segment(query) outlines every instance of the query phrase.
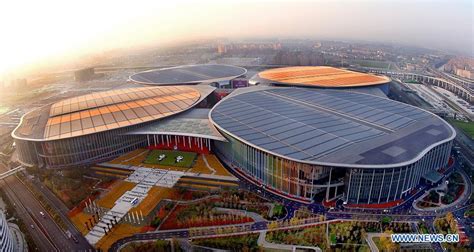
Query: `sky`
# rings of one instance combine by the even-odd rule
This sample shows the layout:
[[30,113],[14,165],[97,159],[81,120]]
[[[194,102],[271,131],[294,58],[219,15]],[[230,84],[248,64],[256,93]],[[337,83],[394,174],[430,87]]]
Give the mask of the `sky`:
[[398,43],[429,48],[453,51],[472,56],[474,52],[473,2],[464,0],[318,0],[311,1],[271,0],[196,0],[174,0],[170,1],[146,0],[123,1],[117,0],[83,0],[79,1],[63,0],[5,0],[0,5],[0,75],[28,64],[40,62],[44,63],[54,57],[79,55],[117,48],[136,47],[148,45],[166,45],[198,39],[217,38],[300,38],[358,40],[392,43]]

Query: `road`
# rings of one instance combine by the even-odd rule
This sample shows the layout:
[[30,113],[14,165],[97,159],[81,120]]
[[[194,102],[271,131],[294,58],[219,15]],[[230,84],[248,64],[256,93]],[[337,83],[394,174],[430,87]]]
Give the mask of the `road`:
[[[4,188],[11,203],[14,203],[14,207],[27,227],[35,226],[29,230],[35,243],[41,251],[88,251],[92,248],[90,245],[84,246],[84,244],[76,243],[72,240],[68,238],[61,228],[57,225],[47,211],[29,190],[20,180],[17,176],[11,176],[2,180],[2,188]],[[46,213],[46,217],[43,217],[40,212]],[[3,165],[3,170],[6,170]]]
[[55,209],[60,217],[66,225],[73,236],[75,236],[78,241],[76,248],[83,250],[93,249],[93,247],[89,244],[85,238],[81,233],[71,221],[68,216],[69,209],[67,207],[60,199],[56,197],[56,195],[52,192],[40,182],[38,180],[34,179],[32,182],[36,189],[41,193],[42,193],[45,199],[48,203],[50,205]]
[[13,204],[13,207],[18,216],[22,221],[26,227],[35,227],[34,229],[30,229],[30,234],[36,246],[39,251],[56,251],[56,248],[49,239],[44,233],[40,231],[40,223],[36,222],[33,212],[29,209],[26,208],[18,198],[18,197],[13,191],[10,187],[5,181],[1,180],[0,183],[1,188],[3,189],[10,203]]

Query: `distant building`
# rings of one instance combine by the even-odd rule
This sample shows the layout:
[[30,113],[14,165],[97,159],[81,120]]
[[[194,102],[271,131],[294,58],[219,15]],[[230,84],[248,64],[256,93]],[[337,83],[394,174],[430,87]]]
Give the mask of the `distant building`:
[[94,68],[83,68],[85,69],[81,69],[74,72],[74,76],[75,80],[80,82],[84,81],[88,81],[93,79],[95,75],[95,73]]
[[406,70],[409,71],[415,71],[417,69],[416,65],[412,64],[407,64],[406,66]]
[[159,69],[155,69],[137,73],[130,76],[129,79],[134,82],[140,84],[160,86],[171,85],[186,85],[204,83],[225,83],[225,85],[229,85],[229,81],[242,76],[248,72],[245,68],[234,66],[218,64],[202,64],[200,65],[188,65]]
[[238,78],[240,79],[235,79],[231,80],[231,87],[234,89],[246,87],[250,86],[249,85],[248,80],[246,79],[242,79]]
[[461,77],[468,78],[470,79],[474,77],[474,73],[472,71],[465,69],[456,69],[456,70],[455,74]]
[[13,236],[11,232],[7,222],[5,218],[4,213],[0,211],[0,251],[5,252],[10,252],[16,251],[16,244],[13,238]]
[[227,52],[226,47],[224,44],[219,44],[217,47],[217,51],[219,54],[223,54]]

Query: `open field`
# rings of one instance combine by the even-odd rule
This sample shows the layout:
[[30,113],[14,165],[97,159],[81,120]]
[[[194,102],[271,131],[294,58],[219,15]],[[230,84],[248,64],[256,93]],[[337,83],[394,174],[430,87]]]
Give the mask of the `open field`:
[[118,240],[129,236],[132,236],[133,234],[140,233],[143,227],[139,227],[127,224],[118,224],[112,231],[112,232],[102,238],[96,245],[96,247],[101,249],[101,251],[108,251],[112,244]]
[[130,210],[130,212],[139,212],[141,211],[144,216],[147,216],[156,206],[162,199],[171,199],[176,200],[180,199],[180,196],[178,190],[174,188],[167,188],[154,186],[150,190],[145,198],[135,207]]
[[[167,166],[173,166],[190,168],[192,166],[197,155],[196,153],[188,152],[177,151],[165,150],[152,150],[148,155],[143,163],[148,164],[157,164]],[[176,161],[176,160],[178,156],[182,156],[183,160],[179,162]],[[165,157],[163,160],[159,161],[159,156],[163,154]]]
[[98,200],[97,199],[97,203],[99,206],[111,209],[114,205],[116,200],[118,200],[125,192],[130,190],[134,188],[136,184],[134,183],[129,182],[125,181],[117,181],[117,182],[113,184],[111,189],[108,193]]
[[219,238],[212,238],[198,239],[192,240],[192,244],[225,250],[234,251],[261,251],[257,243],[258,241],[258,234],[249,234],[247,235],[231,236]]
[[199,154],[193,166],[187,171],[190,172],[207,174],[212,174],[213,171],[207,167],[207,166],[203,159],[203,155],[201,154],[200,156]]
[[149,151],[150,150],[144,149],[139,149],[132,151],[125,154],[111,161],[109,161],[109,163],[118,164],[135,165],[137,166],[141,164],[146,157]]
[[79,212],[70,218],[76,227],[82,234],[82,235],[86,235],[88,232],[87,228],[85,224],[88,220],[93,218],[93,216],[89,214],[83,212]]
[[474,139],[474,122],[465,122],[457,120],[450,119],[449,122],[463,131],[465,134]]
[[352,62],[363,67],[377,68],[384,69],[388,69],[390,65],[390,63],[388,62],[372,60],[353,60]]
[[232,176],[233,176],[222,164],[217,158],[215,155],[207,155],[205,156],[210,166],[216,170],[216,171],[215,175]]

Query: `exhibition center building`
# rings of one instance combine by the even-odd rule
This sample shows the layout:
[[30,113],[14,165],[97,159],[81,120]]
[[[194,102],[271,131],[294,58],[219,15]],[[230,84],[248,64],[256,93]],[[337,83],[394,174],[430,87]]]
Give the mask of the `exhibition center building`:
[[[414,191],[427,176],[435,174],[448,164],[453,140],[456,134],[453,128],[441,118],[427,111],[388,98],[390,78],[330,67],[288,67],[262,71],[249,81],[256,86],[235,89],[223,99],[216,98],[216,88],[201,84],[185,85],[173,85],[147,84],[152,86],[112,90],[66,99],[27,113],[12,134],[15,139],[20,161],[26,165],[47,168],[81,167],[109,160],[137,148],[166,149],[201,153],[213,153],[239,178],[281,197],[304,203],[319,201],[328,202],[340,199],[352,206],[394,204]],[[225,72],[226,78],[241,76],[243,71]],[[166,83],[148,75],[144,77],[154,83]],[[230,70],[207,66],[215,72]],[[222,76],[214,74],[211,78]]]

